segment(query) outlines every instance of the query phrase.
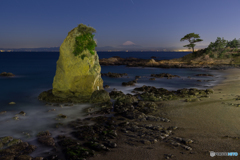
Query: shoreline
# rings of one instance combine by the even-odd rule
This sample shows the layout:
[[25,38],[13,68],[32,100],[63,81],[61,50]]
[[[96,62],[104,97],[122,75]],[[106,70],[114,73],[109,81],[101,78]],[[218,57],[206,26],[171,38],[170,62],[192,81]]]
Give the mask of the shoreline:
[[[207,159],[213,159],[210,156],[209,151],[221,152],[236,152],[240,153],[238,139],[234,138],[240,136],[238,133],[240,127],[238,127],[239,121],[238,116],[240,112],[238,107],[228,104],[238,104],[238,101],[232,98],[237,98],[238,92],[237,88],[240,87],[238,83],[240,79],[240,70],[236,68],[235,69],[231,69],[219,71],[223,79],[213,87],[214,93],[209,95],[211,98],[200,98],[200,101],[194,102],[185,102],[184,99],[173,100],[154,102],[158,105],[157,110],[150,114],[146,113],[145,117],[149,116],[158,117],[164,117],[165,120],[150,120],[146,118],[148,120],[143,121],[138,118],[129,118],[129,115],[125,116],[117,114],[112,117],[113,119],[109,121],[110,126],[116,126],[113,127],[117,134],[116,139],[108,139],[117,144],[116,148],[110,148],[110,152],[103,151],[97,152],[94,157],[88,157],[89,160],[120,160],[124,159],[129,160],[133,160],[137,159],[142,160],[156,160],[165,159],[166,154],[173,155],[173,157],[168,159],[179,159],[190,160],[194,159],[198,160]],[[92,123],[93,121],[98,122],[97,118],[93,118],[98,115],[109,118],[112,108],[104,108],[98,113],[88,116],[81,120],[74,120],[71,124],[77,128],[82,127],[82,124]],[[193,143],[187,144],[182,143],[178,146],[174,146],[170,143],[177,137],[193,140]],[[57,144],[62,144],[60,143],[66,139],[52,134],[54,139]],[[163,126],[164,129],[155,130],[144,125]],[[161,139],[158,133],[162,134],[170,130],[174,131],[169,133],[167,137]],[[144,111],[139,112],[135,107],[134,114],[135,112],[139,117],[139,113],[144,115]],[[63,148],[62,152],[65,152],[66,146],[58,145],[58,149]],[[130,103],[137,107],[141,106],[140,102]],[[141,138],[138,134],[143,131],[147,134]],[[129,122],[130,124],[124,127],[118,124]],[[34,152],[30,155],[44,156]],[[139,126],[137,131],[132,131],[135,126]],[[177,126],[179,129],[168,129],[173,126]],[[100,119],[98,126],[104,126]],[[76,128],[75,133],[81,133],[81,131]],[[100,140],[96,140],[101,143],[105,144],[105,142]],[[121,109],[129,109],[127,105]],[[218,157],[218,159],[226,159],[226,157]],[[228,157],[228,159],[236,159],[236,157]],[[95,110],[91,107],[86,110]],[[101,132],[96,132],[97,135],[101,135]],[[63,134],[72,137],[72,134]],[[134,96],[128,96],[128,98],[132,97],[134,102]],[[191,149],[184,148],[184,146],[190,147]],[[128,132],[123,132],[122,130],[128,130]],[[59,154],[59,151],[52,154]],[[81,136],[76,138],[81,140]],[[222,138],[225,136],[230,136],[227,138]]]
[[[225,79],[220,83],[213,87],[215,93],[210,95],[210,98],[197,102],[183,102],[183,100],[166,101],[164,107],[159,111],[172,121],[166,124],[170,126],[175,126],[180,127],[174,133],[174,137],[189,138],[193,140],[193,143],[189,145],[194,149],[191,151],[186,151],[185,149],[178,147],[172,148],[174,147],[161,141],[155,144],[140,146],[135,146],[133,147],[126,144],[119,137],[118,142],[119,146],[115,149],[105,155],[100,155],[90,158],[90,160],[108,160],[113,159],[118,160],[126,159],[133,160],[137,159],[142,160],[154,160],[165,159],[163,154],[172,154],[175,156],[171,159],[197,160],[208,159],[214,159],[210,156],[209,151],[220,152],[236,152],[240,153],[240,147],[239,140],[233,137],[240,137],[239,130],[240,132],[240,126],[238,125],[240,122],[239,116],[240,112],[240,108],[222,103],[231,103],[235,104],[240,103],[234,99],[238,94],[240,97],[240,94],[237,89],[240,85],[238,82],[240,79],[240,69],[229,69],[223,71]],[[227,159],[238,159],[235,157],[227,157]],[[226,159],[226,157],[217,157],[217,159]],[[227,138],[222,138],[225,136],[230,136]]]

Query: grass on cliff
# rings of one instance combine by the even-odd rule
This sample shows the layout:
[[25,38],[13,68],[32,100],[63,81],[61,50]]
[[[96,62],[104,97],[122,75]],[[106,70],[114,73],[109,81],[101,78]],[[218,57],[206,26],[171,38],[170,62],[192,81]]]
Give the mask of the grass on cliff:
[[237,48],[240,47],[240,40],[236,40],[236,38],[231,41],[228,41],[223,38],[217,37],[216,41],[209,44],[207,48],[194,52],[184,56],[184,57],[177,59],[183,62],[200,61],[208,60],[217,61],[230,61],[235,63],[233,64],[240,64],[240,50]]
[[[76,56],[80,55],[84,50],[89,50],[89,51],[93,56],[95,53],[95,47],[97,46],[96,43],[93,38],[95,37],[93,36],[95,35],[91,34],[97,31],[92,27],[87,26],[83,24],[79,24],[78,27],[78,32],[82,33],[81,34],[75,38],[75,44],[73,54]],[[83,59],[87,56],[84,54],[83,54],[81,55],[81,59]]]
[[182,61],[186,62],[199,58],[203,57],[208,56],[213,59],[226,59],[231,58],[235,60],[236,59],[240,57],[240,49],[234,49],[228,48],[217,51],[213,51],[209,50],[206,48],[186,55],[181,58]]
[[230,59],[228,60],[233,60],[235,64],[240,64],[240,49],[238,49],[234,48],[234,49],[228,47],[226,48],[215,51],[213,50],[209,50],[209,48],[202,49],[200,50],[186,55],[181,58],[178,59],[182,61],[182,62],[186,62],[197,61],[206,59],[206,57],[208,57],[214,60],[225,60]]

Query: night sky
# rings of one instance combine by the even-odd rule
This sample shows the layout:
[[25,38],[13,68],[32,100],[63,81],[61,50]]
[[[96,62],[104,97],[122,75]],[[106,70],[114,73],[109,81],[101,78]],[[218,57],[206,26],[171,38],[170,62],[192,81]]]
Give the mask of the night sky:
[[148,48],[187,49],[183,47],[187,42],[180,42],[180,39],[185,35],[192,32],[199,34],[204,41],[196,44],[196,48],[205,48],[210,42],[215,41],[217,37],[223,37],[229,41],[235,38],[239,39],[240,21],[239,22],[240,10],[240,0],[68,0],[1,0],[0,5],[0,48],[27,48],[50,47],[59,47],[67,35],[69,31],[81,23],[94,27],[98,31],[95,35],[98,45],[97,49],[108,49],[132,47],[139,49]]

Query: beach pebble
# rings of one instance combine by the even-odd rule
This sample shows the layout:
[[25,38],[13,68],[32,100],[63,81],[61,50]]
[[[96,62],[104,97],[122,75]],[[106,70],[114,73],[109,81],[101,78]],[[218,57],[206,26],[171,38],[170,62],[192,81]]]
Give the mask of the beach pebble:
[[14,116],[13,119],[15,120],[19,120],[19,117],[18,116]]
[[171,126],[167,128],[169,129],[167,130],[175,130],[179,128],[176,126]]
[[117,144],[113,142],[109,141],[106,143],[105,144],[105,145],[111,148],[116,148],[117,146]]
[[180,146],[187,150],[192,150],[192,148],[188,146],[184,145],[182,145]]
[[56,111],[56,109],[50,109],[52,110],[48,110],[48,112]]
[[157,139],[153,139],[149,141],[153,144],[158,142],[158,140]]
[[174,155],[172,154],[163,154],[165,155],[165,159],[169,159],[174,157]]
[[66,119],[68,117],[66,115],[60,114],[57,116],[60,118]]
[[144,144],[148,144],[147,145],[152,143],[148,140],[142,140],[140,141]]

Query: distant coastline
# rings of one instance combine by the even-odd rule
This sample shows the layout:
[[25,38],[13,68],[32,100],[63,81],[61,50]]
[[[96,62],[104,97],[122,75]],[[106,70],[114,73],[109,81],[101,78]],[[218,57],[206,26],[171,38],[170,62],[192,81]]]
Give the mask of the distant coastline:
[[[96,51],[99,52],[191,52],[190,50],[176,49],[177,48],[172,49],[168,48],[170,49],[151,48],[139,49],[124,48],[120,49],[108,49],[104,48],[104,49],[100,47],[101,48],[96,48]],[[61,47],[45,47],[41,48],[0,48],[0,52],[59,52],[59,48]],[[196,50],[198,50],[197,48]]]
[[[12,52],[59,52],[59,50],[25,50],[15,49],[17,50],[11,49],[13,50],[7,49],[0,49],[0,53],[3,52],[1,53]],[[191,52],[189,51],[175,50],[163,51],[147,50],[141,51],[143,50],[129,51],[124,50],[120,50],[118,51],[96,51],[99,52],[110,52],[108,53],[115,52]]]

